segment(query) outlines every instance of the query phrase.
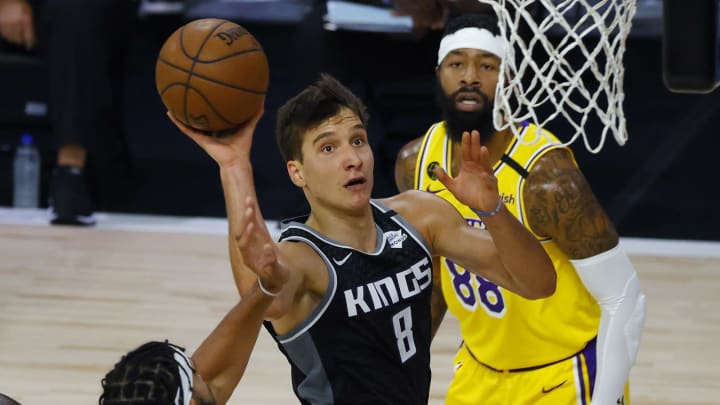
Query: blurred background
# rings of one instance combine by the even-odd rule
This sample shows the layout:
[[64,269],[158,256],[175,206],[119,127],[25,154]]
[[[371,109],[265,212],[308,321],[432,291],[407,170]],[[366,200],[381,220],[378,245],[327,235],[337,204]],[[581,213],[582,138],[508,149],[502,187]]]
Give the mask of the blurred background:
[[[138,3],[138,15],[127,35],[127,66],[124,72],[122,115],[127,132],[133,179],[127,190],[117,194],[113,202],[97,205],[97,211],[166,215],[222,217],[226,214],[216,164],[171,125],[155,88],[154,71],[158,50],[172,32],[192,18],[217,17],[241,23],[260,41],[269,59],[271,74],[266,111],[256,133],[252,158],[258,195],[266,219],[278,219],[306,212],[303,195],[289,181],[274,140],[273,128],[276,108],[323,72],[332,73],[357,93],[370,107],[370,137],[376,156],[376,198],[396,193],[392,175],[395,156],[402,144],[423,134],[430,124],[441,119],[434,98],[436,52],[441,32],[409,33],[346,29],[327,23],[325,1],[308,0],[261,0],[165,1],[146,0]],[[720,240],[720,217],[713,210],[720,204],[720,192],[712,171],[720,141],[715,123],[720,116],[720,90],[703,94],[673,93],[664,86],[662,58],[663,18],[661,0],[640,0],[625,54],[625,110],[629,140],[622,148],[609,138],[600,154],[588,153],[580,141],[573,146],[579,165],[622,236],[671,239]],[[22,133],[33,133],[42,155],[41,205],[47,206],[48,179],[55,162],[55,147],[46,108],[47,98],[46,65],[31,53],[2,52],[0,58],[0,206],[12,206],[12,158]]]

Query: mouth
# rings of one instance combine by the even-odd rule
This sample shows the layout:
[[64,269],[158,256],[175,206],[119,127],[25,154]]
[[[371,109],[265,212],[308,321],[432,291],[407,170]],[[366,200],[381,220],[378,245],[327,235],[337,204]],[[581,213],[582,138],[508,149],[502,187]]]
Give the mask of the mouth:
[[455,105],[456,109],[460,111],[473,112],[481,111],[484,107],[484,102],[483,98],[480,94],[473,92],[463,92],[458,94],[455,98]]
[[367,180],[363,177],[354,177],[344,184],[344,187],[351,190],[356,189],[362,188],[362,186],[366,184]]

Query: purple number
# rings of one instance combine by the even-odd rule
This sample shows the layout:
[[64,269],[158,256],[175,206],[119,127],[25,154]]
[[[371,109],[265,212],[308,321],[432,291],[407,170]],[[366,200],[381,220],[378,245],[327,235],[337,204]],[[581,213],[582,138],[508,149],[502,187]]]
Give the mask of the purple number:
[[[499,287],[495,284],[479,276],[475,275],[475,278],[478,284],[478,293],[483,304],[489,311],[496,314],[500,314],[504,311],[505,307],[504,299]],[[495,302],[490,301],[493,296]]]
[[[500,317],[504,315],[505,309],[505,305],[504,298],[500,289],[497,285],[485,279],[466,270],[449,259],[444,258],[446,265],[450,273],[454,289],[456,294],[462,303],[470,310],[474,310],[477,302],[476,291],[480,301],[488,314],[495,317]],[[474,289],[472,279],[474,279],[478,289]]]
[[473,274],[467,271],[450,260],[446,258],[445,261],[450,272],[455,292],[462,302],[467,306],[474,309],[476,303],[476,299],[471,281]]

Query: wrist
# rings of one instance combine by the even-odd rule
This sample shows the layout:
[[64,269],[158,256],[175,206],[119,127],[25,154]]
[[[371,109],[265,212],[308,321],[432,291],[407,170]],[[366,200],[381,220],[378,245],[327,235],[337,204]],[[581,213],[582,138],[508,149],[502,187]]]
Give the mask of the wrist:
[[239,171],[252,171],[252,166],[248,155],[247,157],[239,157],[230,161],[221,162],[217,162],[220,170],[224,174],[231,175]]
[[495,216],[501,209],[503,205],[502,199],[499,195],[496,207],[491,211],[487,211],[479,210],[472,208],[472,211],[477,215],[482,218],[486,218]]
[[280,293],[282,289],[282,287],[277,287],[270,284],[269,286],[266,280],[266,284],[262,282],[260,277],[258,277],[257,280],[258,285],[262,293],[268,296],[273,297],[277,297]]

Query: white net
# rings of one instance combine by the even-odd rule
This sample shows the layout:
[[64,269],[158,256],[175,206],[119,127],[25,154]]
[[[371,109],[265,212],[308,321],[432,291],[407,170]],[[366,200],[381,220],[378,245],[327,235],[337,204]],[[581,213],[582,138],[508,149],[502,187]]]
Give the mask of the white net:
[[[518,123],[531,122],[554,132],[567,145],[582,137],[587,150],[595,154],[602,149],[609,132],[621,146],[627,141],[626,123],[623,108],[624,95],[623,88],[625,44],[636,8],[636,0],[478,0],[492,5],[498,17],[501,34],[509,41],[496,94],[494,121],[497,129],[511,128],[519,139]],[[534,140],[526,137],[524,142],[535,143],[542,134],[539,129]],[[557,126],[564,133],[558,133],[554,123],[559,121],[563,124]]]

